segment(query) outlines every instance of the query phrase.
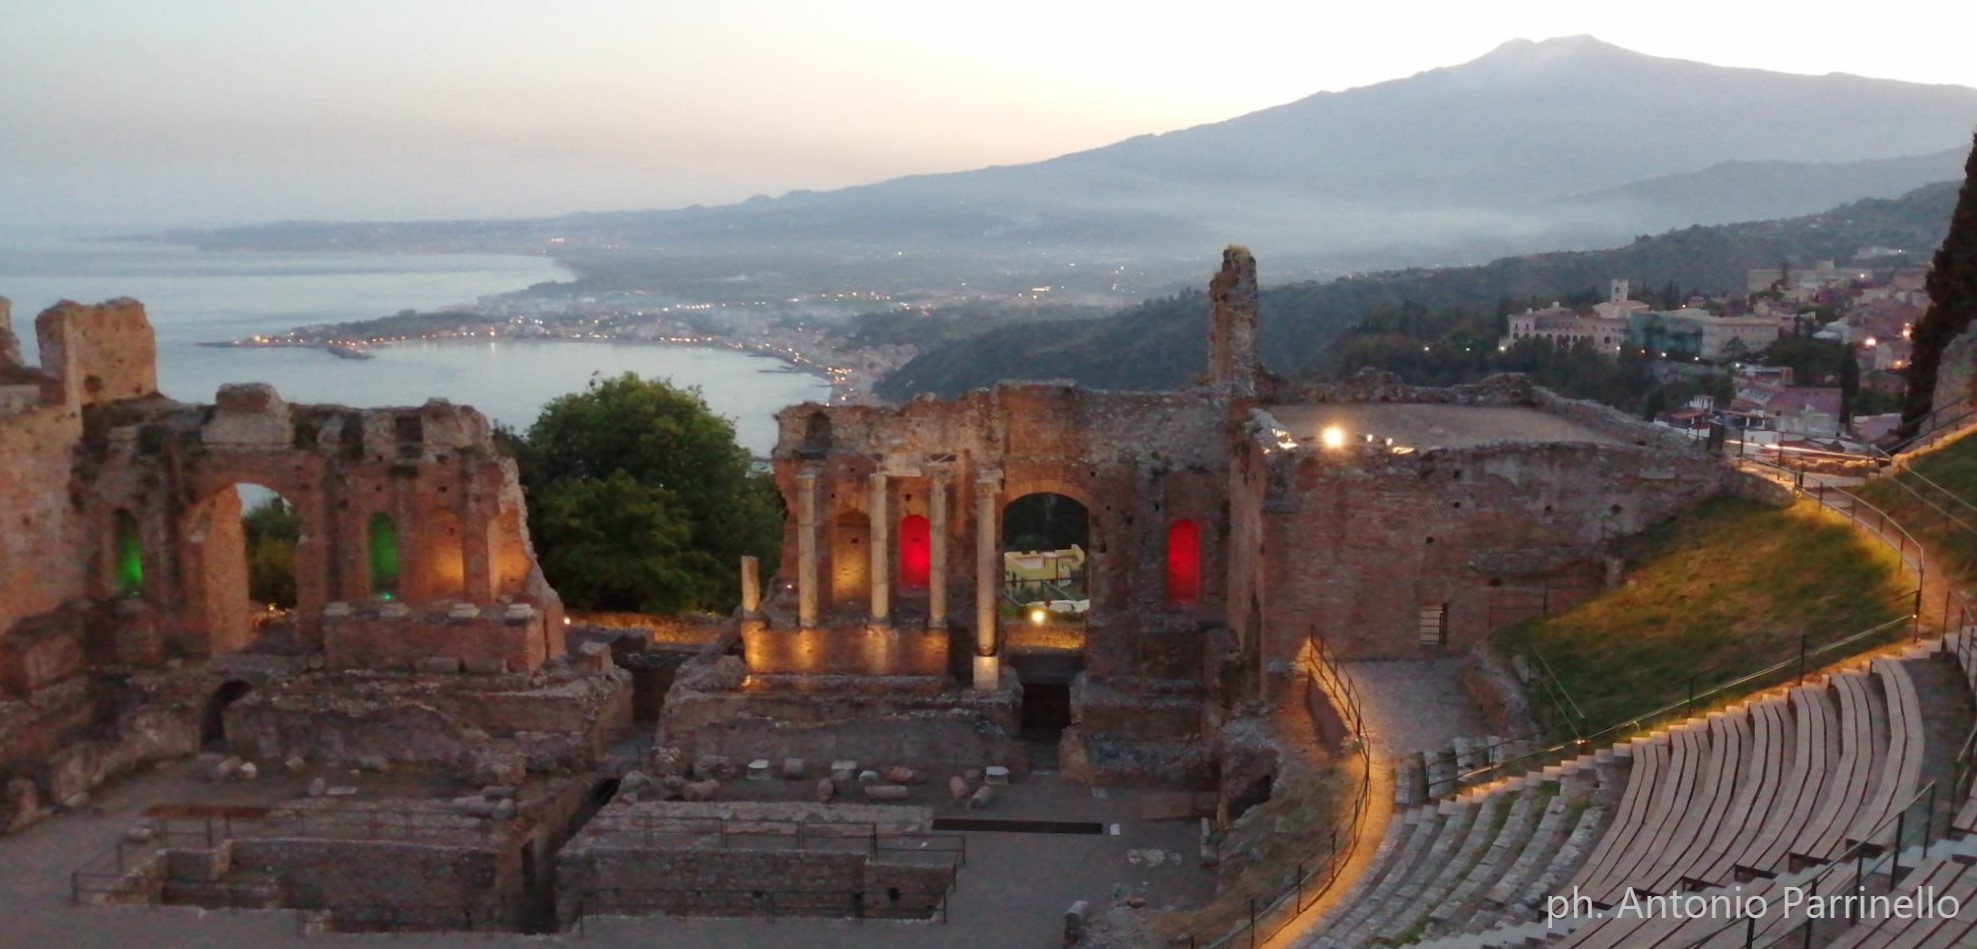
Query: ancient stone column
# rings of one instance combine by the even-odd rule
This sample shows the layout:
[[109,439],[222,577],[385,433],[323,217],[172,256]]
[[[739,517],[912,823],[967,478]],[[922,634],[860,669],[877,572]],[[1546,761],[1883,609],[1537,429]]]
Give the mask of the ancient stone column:
[[740,559],[741,608],[744,614],[752,615],[758,612],[760,603],[759,569],[758,558],[744,555]]
[[929,628],[944,629],[947,625],[947,503],[948,479],[945,473],[939,473],[932,478],[929,518]]
[[812,628],[816,625],[818,600],[817,471],[811,467],[797,473],[798,507],[798,622],[800,628]]
[[1001,576],[998,505],[999,472],[978,474],[976,481],[976,528],[977,550],[976,595],[977,641],[974,668],[974,686],[979,689],[995,688],[994,657],[999,624],[999,581]]
[[888,476],[882,472],[874,472],[870,477],[870,491],[868,503],[870,530],[870,624],[875,627],[886,627],[889,622],[890,588],[890,546],[889,517],[887,501],[888,487]]

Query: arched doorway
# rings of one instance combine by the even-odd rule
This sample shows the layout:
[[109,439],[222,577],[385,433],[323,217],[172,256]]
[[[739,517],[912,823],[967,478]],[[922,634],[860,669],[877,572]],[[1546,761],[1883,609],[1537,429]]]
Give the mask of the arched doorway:
[[848,511],[839,515],[831,524],[830,560],[832,603],[842,607],[854,607],[870,602],[870,525],[868,515],[858,511]]
[[1087,614],[1090,608],[1089,569],[1090,517],[1084,503],[1065,495],[1040,491],[1015,498],[1002,509],[1002,545],[1001,627],[1003,644],[1018,652],[1033,651],[1070,655],[1082,653]]
[[196,656],[218,655],[241,651],[268,639],[271,647],[285,644],[293,631],[293,612],[300,603],[296,553],[304,540],[302,519],[296,507],[276,491],[258,484],[242,483],[224,487],[192,509],[185,534],[189,567],[186,652]]
[[900,590],[923,590],[928,587],[931,561],[930,526],[927,518],[916,513],[902,518],[899,525],[898,552],[898,579]]
[[217,688],[207,701],[202,717],[201,736],[202,746],[211,749],[224,748],[225,742],[224,712],[226,708],[243,698],[253,690],[251,684],[242,680],[229,680]]
[[1003,507],[1002,519],[1002,640],[1008,661],[1018,669],[1023,682],[1022,731],[1038,767],[1054,766],[1063,729],[1069,726],[1073,715],[1070,686],[1082,666],[1087,614],[1090,606],[1089,567],[1091,520],[1087,507],[1077,499],[1059,493],[1039,492],[1018,496]]
[[1084,504],[1063,494],[1040,492],[1021,496],[1004,506],[1001,525],[1005,600],[1018,606],[1041,601],[1087,601],[1086,571],[1090,534],[1090,516]]

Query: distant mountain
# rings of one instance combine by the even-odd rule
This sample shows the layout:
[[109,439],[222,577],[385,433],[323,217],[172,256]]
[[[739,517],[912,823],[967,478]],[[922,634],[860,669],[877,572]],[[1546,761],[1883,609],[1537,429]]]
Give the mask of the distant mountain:
[[[1944,150],[1961,146],[1977,123],[1977,90],[1837,75],[1805,76],[1720,67],[1635,53],[1588,37],[1511,42],[1472,62],[1365,87],[1316,95],[1218,123],[1125,141],[1036,163],[906,178],[826,192],[799,192],[722,207],[574,215],[543,220],[359,225],[290,224],[195,235],[197,241],[237,245],[542,247],[545,240],[759,257],[796,252],[869,253],[932,249],[952,256],[1066,248],[1096,257],[1132,255],[1210,259],[1223,242],[1240,241],[1277,260],[1308,259],[1357,266],[1476,260],[1543,247],[1591,246],[1678,223],[1718,223],[1738,213],[1805,214],[1894,186],[1918,186]],[[1807,167],[1724,165],[1783,162]],[[1811,165],[1867,163],[1851,169]]]
[[1923,156],[1848,162],[1811,163],[1779,161],[1718,163],[1700,171],[1648,179],[1594,194],[1566,199],[1559,204],[1566,208],[1598,208],[1636,222],[1640,230],[1781,218],[1802,214],[1807,207],[1825,208],[1860,199],[1898,197],[1926,184],[1960,178],[1968,148],[1954,148]]
[[[1260,295],[1259,347],[1270,369],[1291,376],[1321,374],[1343,368],[1331,365],[1327,348],[1339,329],[1375,311],[1413,303],[1434,311],[1463,305],[1491,312],[1500,306],[1544,305],[1584,291],[1602,291],[1609,279],[1624,278],[1649,291],[1673,284],[1682,290],[1712,292],[1742,288],[1747,270],[1777,265],[1781,261],[1848,260],[1855,251],[1870,246],[1904,249],[1913,265],[1925,265],[1945,234],[1959,184],[1943,181],[1898,198],[1860,201],[1821,214],[1784,220],[1680,229],[1607,250],[1560,252],[1505,258],[1480,266],[1379,272],[1321,283],[1310,281],[1264,287]],[[878,394],[897,401],[926,391],[948,397],[1006,380],[1067,379],[1102,388],[1156,390],[1180,386],[1202,370],[1206,357],[1207,301],[1200,290],[1191,290],[1098,320],[1025,324],[1001,328],[925,351],[880,383]],[[1267,279],[1271,262],[1266,255],[1259,263]]]

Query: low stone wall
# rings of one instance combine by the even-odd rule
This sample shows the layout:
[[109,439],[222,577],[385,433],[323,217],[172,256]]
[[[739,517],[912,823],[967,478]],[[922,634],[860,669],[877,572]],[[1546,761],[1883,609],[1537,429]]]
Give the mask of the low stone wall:
[[848,759],[933,770],[953,770],[997,764],[1010,767],[1015,774],[1028,772],[1029,750],[1020,740],[1020,699],[985,702],[945,694],[917,702],[875,696],[791,693],[777,694],[698,692],[676,688],[669,694],[659,729],[659,743],[680,747],[690,756],[723,755],[739,759],[800,757],[817,761]]
[[[216,683],[201,670],[188,669],[170,672],[142,673],[127,680],[95,682],[77,677],[42,691],[30,702],[0,702],[0,784],[24,780],[34,787],[31,799],[17,792],[0,801],[9,812],[0,812],[0,833],[21,829],[49,815],[53,806],[78,802],[87,792],[119,775],[146,764],[192,754],[200,744],[200,701]],[[104,722],[99,711],[106,707],[119,709],[114,718]]]
[[[952,864],[889,859],[887,850],[872,854],[864,844],[873,827],[880,835],[924,830],[932,821],[932,810],[923,807],[743,802],[688,803],[644,802],[608,805],[556,858],[558,917],[566,926],[585,916],[659,914],[721,916],[764,915],[926,917],[934,913],[953,884],[956,870]],[[796,823],[812,827],[808,845],[800,847],[794,843]],[[724,822],[733,837],[692,832]],[[728,841],[726,846],[706,844],[708,839]]]
[[235,753],[252,760],[279,761],[294,755],[314,761],[353,763],[363,757],[377,757],[403,764],[453,766],[490,754],[515,758],[535,772],[584,770],[630,727],[630,686],[627,674],[614,670],[600,675],[565,675],[531,687],[527,678],[507,677],[485,680],[470,676],[397,676],[348,673],[311,676],[261,688],[226,709],[227,740]]
[[533,671],[561,650],[562,629],[554,629],[554,649],[548,624],[553,617],[527,604],[461,604],[441,610],[415,610],[403,603],[361,604],[331,603],[322,613],[325,658],[329,669],[411,670],[428,661],[456,661],[466,670],[492,673]]
[[521,893],[520,847],[511,845],[450,845],[382,840],[250,839],[233,840],[231,862],[232,871],[261,871],[281,876],[294,908],[331,910],[331,928],[338,928],[334,914],[347,911],[353,919],[402,920],[402,928],[433,926],[488,931],[511,930]]

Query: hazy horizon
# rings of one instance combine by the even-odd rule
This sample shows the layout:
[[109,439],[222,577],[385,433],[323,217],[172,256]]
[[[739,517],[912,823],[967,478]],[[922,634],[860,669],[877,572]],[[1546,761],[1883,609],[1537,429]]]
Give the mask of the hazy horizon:
[[0,203],[14,232],[204,226],[289,219],[378,220],[517,217],[726,203],[799,189],[828,189],[917,174],[1026,162],[1232,117],[1314,94],[1368,85],[1471,60],[1512,39],[1585,34],[1640,52],[1731,66],[1977,86],[1977,63],[1958,54],[1955,30],[1862,31],[1842,21],[1691,5],[1638,12],[1550,2],[1473,9],[1470,4],[1406,3],[1344,14],[1309,8],[1241,18],[1193,7],[1012,3],[962,14],[892,0],[826,8],[779,0],[714,5],[591,1],[552,9],[515,0],[391,4],[366,0],[321,7],[236,0],[47,4],[0,0],[0,75],[16,93],[0,103],[9,146],[0,157]]

